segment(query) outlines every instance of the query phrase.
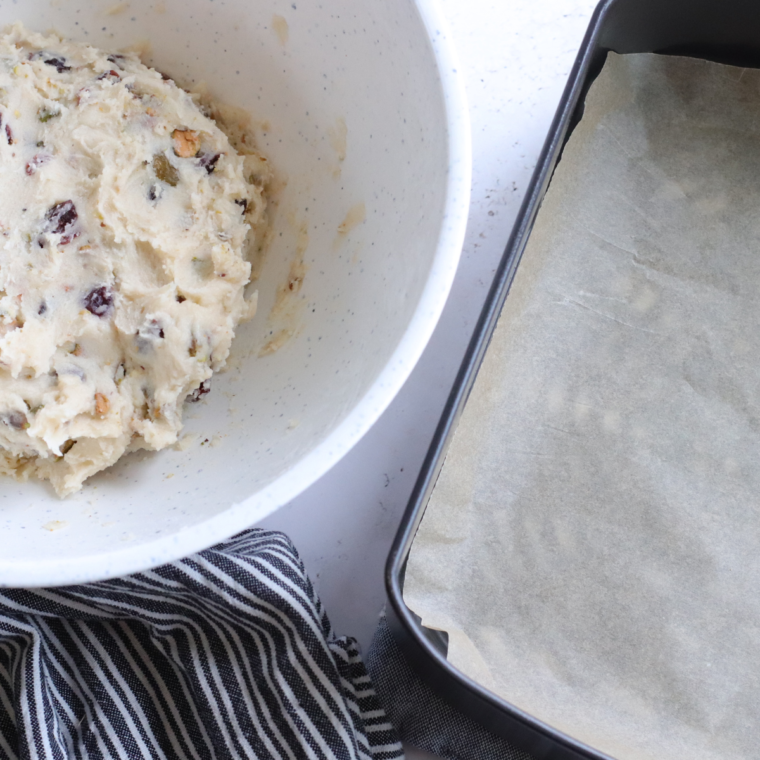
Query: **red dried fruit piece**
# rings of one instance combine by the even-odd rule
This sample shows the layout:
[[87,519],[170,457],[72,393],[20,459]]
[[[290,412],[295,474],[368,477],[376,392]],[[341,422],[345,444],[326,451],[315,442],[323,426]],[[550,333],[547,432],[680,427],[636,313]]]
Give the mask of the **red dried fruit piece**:
[[15,142],[11,128],[9,124],[5,124],[5,131],[7,139],[7,141],[9,145],[13,145]]
[[106,286],[101,286],[90,291],[84,298],[84,305],[87,310],[94,315],[100,317],[106,316],[112,308],[113,304],[113,292]]
[[[62,234],[68,232],[78,219],[78,215],[73,201],[68,200],[56,204],[50,208],[46,214],[44,231],[56,234]],[[67,241],[69,242],[77,235],[71,235]]]
[[73,240],[79,237],[81,233],[78,231],[76,231],[71,233],[63,235],[60,239],[60,245],[67,245]]
[[39,167],[51,160],[52,156],[48,154],[36,154],[26,165],[26,174],[30,176],[34,174]]
[[52,57],[44,60],[45,63],[56,68],[57,72],[60,73],[71,70],[71,67],[66,64],[64,59],[59,57]]
[[210,392],[210,381],[206,380],[201,382],[198,388],[197,388],[188,396],[188,400],[192,402],[196,402],[200,401],[202,397]]
[[97,77],[98,80],[105,80],[114,83],[119,82],[121,78],[120,74],[114,70],[110,70]]
[[42,58],[44,63],[53,67],[60,73],[71,70],[71,67],[67,65],[65,59],[61,56],[52,55],[44,51],[37,51],[29,56],[30,61]]
[[221,153],[213,154],[207,153],[201,155],[198,160],[199,166],[206,169],[208,174],[213,173],[216,167],[217,162],[221,156]]

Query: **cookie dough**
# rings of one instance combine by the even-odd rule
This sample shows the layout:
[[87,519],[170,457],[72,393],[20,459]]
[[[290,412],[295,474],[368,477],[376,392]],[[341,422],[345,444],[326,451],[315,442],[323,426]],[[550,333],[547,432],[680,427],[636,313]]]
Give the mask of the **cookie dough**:
[[236,325],[253,314],[256,303],[243,295],[252,269],[244,254],[247,234],[263,223],[265,160],[256,154],[240,155],[194,97],[131,54],[109,54],[89,46],[31,33],[16,24],[0,36],[0,405],[0,472],[24,479],[32,475],[48,479],[61,497],[78,490],[86,478],[109,466],[128,450],[165,448],[177,441],[185,399],[198,400],[209,390],[209,377],[224,366]]

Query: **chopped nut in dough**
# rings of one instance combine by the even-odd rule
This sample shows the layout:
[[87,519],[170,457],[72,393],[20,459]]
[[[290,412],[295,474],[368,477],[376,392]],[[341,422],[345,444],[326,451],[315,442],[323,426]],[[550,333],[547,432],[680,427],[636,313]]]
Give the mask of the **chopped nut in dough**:
[[190,130],[183,130],[175,129],[172,134],[174,145],[174,151],[177,156],[185,158],[193,157],[197,155],[200,149],[200,138],[197,132]]

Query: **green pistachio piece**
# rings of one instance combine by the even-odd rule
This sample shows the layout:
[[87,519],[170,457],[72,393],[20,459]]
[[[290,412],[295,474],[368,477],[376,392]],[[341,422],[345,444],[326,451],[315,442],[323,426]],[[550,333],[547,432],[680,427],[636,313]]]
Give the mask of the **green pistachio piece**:
[[61,115],[60,111],[51,111],[43,108],[38,111],[38,120],[43,123],[45,123],[56,117],[58,117]]
[[166,156],[162,154],[156,154],[153,158],[152,165],[157,178],[161,181],[165,182],[171,186],[176,186],[179,182],[179,171],[171,164]]

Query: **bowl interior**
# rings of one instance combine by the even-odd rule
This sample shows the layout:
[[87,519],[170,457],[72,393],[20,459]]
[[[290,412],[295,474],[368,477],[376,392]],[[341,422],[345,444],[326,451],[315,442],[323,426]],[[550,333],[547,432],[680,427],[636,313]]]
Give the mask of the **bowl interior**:
[[[322,4],[265,0],[138,0],[117,4],[115,0],[27,0],[0,8],[0,24],[21,20],[34,31],[48,30],[110,50],[145,43],[144,60],[190,87],[205,83],[215,98],[251,112],[260,149],[270,159],[279,181],[273,240],[258,281],[260,311],[254,320],[239,328],[226,372],[215,377],[207,400],[186,406],[187,449],[134,454],[89,481],[82,492],[61,502],[46,484],[0,480],[0,585],[32,585],[77,582],[144,568],[207,545],[250,524],[295,495],[325,471],[382,411],[399,385],[392,376],[406,375],[425,344],[449,286],[459,249],[441,255],[439,241],[446,208],[449,138],[444,98],[432,46],[414,1],[388,0],[382,3],[335,0]],[[304,284],[273,311],[276,294],[298,259],[303,260]]]

